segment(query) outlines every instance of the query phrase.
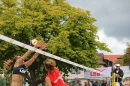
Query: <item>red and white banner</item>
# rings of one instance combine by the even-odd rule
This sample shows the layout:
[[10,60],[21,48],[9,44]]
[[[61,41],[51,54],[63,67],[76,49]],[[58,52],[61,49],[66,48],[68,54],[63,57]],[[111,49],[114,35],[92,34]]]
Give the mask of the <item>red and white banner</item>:
[[111,75],[112,68],[110,67],[107,67],[103,68],[96,68],[97,71],[107,74],[105,75],[101,74],[97,72],[93,72],[88,70],[84,72],[84,78],[95,78],[106,77],[110,77]]

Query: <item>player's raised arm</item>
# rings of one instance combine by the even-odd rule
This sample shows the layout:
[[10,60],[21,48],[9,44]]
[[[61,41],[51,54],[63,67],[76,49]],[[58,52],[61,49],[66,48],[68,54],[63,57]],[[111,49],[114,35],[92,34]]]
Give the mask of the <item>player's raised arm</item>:
[[[22,62],[34,51],[28,50],[23,56],[21,56],[20,60],[19,58],[17,62]],[[36,45],[35,44],[34,48],[37,48],[41,46],[42,45],[42,41],[40,41],[42,40],[38,41]]]
[[[39,53],[35,53],[32,58],[24,63],[27,69],[33,62],[34,62],[39,55]],[[46,42],[45,44],[44,44],[38,49],[42,50],[46,48],[47,46]]]

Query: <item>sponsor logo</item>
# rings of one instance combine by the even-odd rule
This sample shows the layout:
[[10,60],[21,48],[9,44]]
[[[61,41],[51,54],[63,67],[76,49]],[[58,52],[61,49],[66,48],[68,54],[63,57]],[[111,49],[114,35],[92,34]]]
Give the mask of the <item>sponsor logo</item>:
[[20,72],[25,74],[26,72],[26,70],[22,68],[21,67]]

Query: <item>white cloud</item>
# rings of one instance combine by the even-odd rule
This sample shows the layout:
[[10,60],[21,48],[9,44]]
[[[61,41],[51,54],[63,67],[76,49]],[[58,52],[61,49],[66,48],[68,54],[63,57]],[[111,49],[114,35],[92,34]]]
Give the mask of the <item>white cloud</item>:
[[115,38],[106,36],[103,29],[101,29],[98,31],[98,35],[100,39],[100,42],[103,42],[107,44],[109,49],[113,52],[112,53],[108,53],[104,51],[99,51],[99,53],[110,54],[124,54],[124,51],[126,48],[127,47],[126,44],[128,40],[125,39],[121,42],[116,39]]

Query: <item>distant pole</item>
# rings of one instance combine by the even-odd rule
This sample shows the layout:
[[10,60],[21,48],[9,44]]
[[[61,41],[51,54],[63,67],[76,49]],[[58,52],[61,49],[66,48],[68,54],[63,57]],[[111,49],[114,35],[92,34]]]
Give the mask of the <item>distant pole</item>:
[[112,73],[112,86],[116,86],[115,79],[115,73]]
[[130,63],[129,65],[129,71],[130,69]]

